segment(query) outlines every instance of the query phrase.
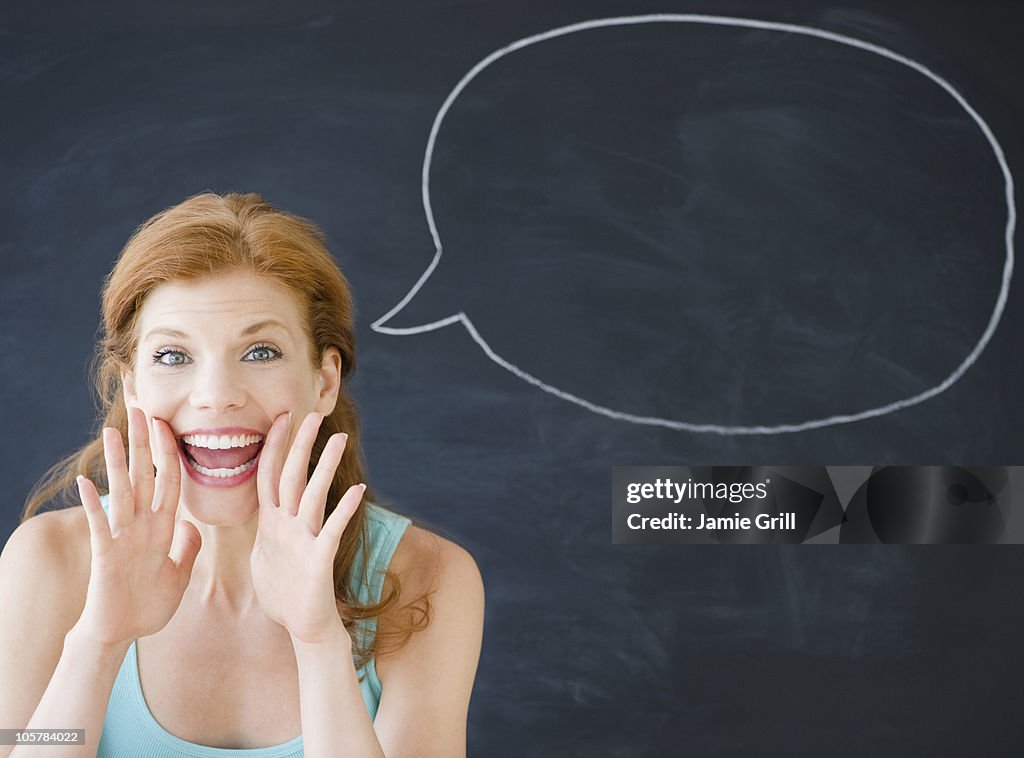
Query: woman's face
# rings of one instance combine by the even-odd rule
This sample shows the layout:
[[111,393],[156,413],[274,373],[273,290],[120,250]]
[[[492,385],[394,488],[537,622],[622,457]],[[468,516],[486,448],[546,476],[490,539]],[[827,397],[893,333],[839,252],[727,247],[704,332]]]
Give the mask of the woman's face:
[[186,476],[182,476],[182,499],[193,517],[212,525],[242,524],[257,511],[256,466],[265,436],[278,415],[293,412],[290,442],[305,415],[314,410],[326,415],[334,409],[340,384],[340,354],[334,347],[326,351],[320,368],[313,368],[303,312],[289,289],[276,281],[246,272],[234,272],[190,281],[169,282],[156,287],[144,301],[138,319],[138,344],[133,374],[123,375],[126,404],[142,408],[151,424],[154,417],[167,421],[176,437]]

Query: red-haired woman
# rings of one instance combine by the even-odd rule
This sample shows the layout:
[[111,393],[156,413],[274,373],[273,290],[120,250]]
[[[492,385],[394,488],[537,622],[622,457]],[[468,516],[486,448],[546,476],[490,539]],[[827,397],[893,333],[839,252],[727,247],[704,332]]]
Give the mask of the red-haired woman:
[[[85,746],[60,746],[60,756],[450,756],[465,755],[467,711],[481,647],[484,595],[480,572],[467,550],[379,504],[366,487],[356,408],[344,382],[355,368],[353,305],[349,288],[316,225],[272,207],[257,195],[204,193],[159,213],[136,230],[105,283],[102,306],[104,331],[96,378],[102,409],[102,435],[54,467],[31,493],[20,524],[0,556],[0,682],[0,728],[85,728]],[[72,507],[37,513],[60,493],[79,495]],[[12,755],[41,755],[34,745],[14,747]]]

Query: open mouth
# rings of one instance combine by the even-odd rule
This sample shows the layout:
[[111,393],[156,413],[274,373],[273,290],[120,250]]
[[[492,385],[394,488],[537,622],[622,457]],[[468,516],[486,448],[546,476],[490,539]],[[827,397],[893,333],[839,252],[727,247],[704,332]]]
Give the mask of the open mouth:
[[247,472],[254,467],[264,443],[264,436],[257,434],[245,435],[183,435],[179,440],[179,445],[189,466],[200,474],[217,479],[231,479]]

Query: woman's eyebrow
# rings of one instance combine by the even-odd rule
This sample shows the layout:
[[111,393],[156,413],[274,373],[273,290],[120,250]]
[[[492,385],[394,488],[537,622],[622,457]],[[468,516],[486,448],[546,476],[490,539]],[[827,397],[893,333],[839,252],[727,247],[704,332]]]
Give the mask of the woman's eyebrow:
[[[245,337],[260,331],[265,328],[270,327],[277,327],[289,333],[287,326],[277,320],[267,319],[253,324],[247,327],[240,332],[240,336]],[[188,335],[181,331],[165,327],[154,327],[145,335],[144,340],[150,337],[158,334],[181,339],[187,339]]]

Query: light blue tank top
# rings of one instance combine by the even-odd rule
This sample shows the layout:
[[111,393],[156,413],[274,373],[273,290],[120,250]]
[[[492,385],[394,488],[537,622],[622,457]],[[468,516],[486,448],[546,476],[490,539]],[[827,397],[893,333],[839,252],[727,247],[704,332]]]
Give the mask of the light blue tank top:
[[[133,641],[122,663],[112,690],[97,754],[97,758],[270,758],[300,758],[304,755],[301,735],[288,742],[267,747],[248,749],[215,748],[186,741],[163,729],[150,712],[143,695],[139,676],[135,642]],[[371,503],[366,503],[369,550],[368,559],[369,577],[361,576],[363,544],[358,549],[352,586],[355,597],[362,603],[379,601],[382,589],[384,574],[400,539],[411,522],[408,518]],[[356,671],[358,676],[366,675],[360,684],[363,699],[371,718],[375,718],[382,690],[372,658],[364,668]],[[356,630],[362,639],[370,639],[376,633],[376,621],[370,619]],[[101,503],[107,512],[107,496],[101,496]]]

